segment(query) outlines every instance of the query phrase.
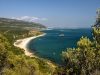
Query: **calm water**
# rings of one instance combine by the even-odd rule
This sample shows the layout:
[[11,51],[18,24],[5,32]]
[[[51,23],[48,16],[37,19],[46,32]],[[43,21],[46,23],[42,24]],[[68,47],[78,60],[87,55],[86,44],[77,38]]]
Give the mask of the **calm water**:
[[[44,30],[43,32],[47,33],[46,34],[45,36],[40,37],[33,40],[29,43],[29,49],[35,52],[36,54],[37,55],[44,58],[51,60],[54,62],[59,63],[57,64],[61,64],[62,63],[62,59],[61,55],[62,51],[65,51],[67,47],[68,48],[72,47],[70,48],[75,47],[76,47],[76,44],[78,40],[79,40],[81,36],[86,36],[91,39],[92,38],[91,29],[54,29],[52,30]],[[61,35],[63,36],[60,36]]]

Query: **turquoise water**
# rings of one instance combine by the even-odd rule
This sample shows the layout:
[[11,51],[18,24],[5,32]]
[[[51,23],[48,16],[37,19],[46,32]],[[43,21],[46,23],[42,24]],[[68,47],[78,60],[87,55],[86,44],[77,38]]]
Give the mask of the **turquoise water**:
[[29,43],[29,49],[34,52],[36,52],[34,53],[40,57],[48,59],[54,61],[52,62],[56,62],[58,64],[62,64],[62,57],[61,55],[62,51],[65,51],[67,47],[68,48],[76,47],[76,44],[78,40],[79,40],[81,36],[86,36],[91,39],[92,38],[91,29],[54,29],[52,30],[44,30],[43,32],[47,33],[46,34],[45,36],[40,37],[33,40]]

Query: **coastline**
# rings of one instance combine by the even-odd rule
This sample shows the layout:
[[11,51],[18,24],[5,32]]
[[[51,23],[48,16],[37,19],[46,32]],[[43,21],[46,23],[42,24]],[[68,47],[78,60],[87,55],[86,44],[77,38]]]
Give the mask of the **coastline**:
[[26,38],[17,40],[14,42],[14,46],[18,47],[25,50],[24,52],[26,56],[32,57],[36,57],[32,51],[31,53],[27,47],[28,43],[32,40],[39,37],[46,35],[46,33],[36,36]]
[[[43,33],[43,34],[36,36],[26,38],[22,39],[16,40],[13,45],[16,47],[18,47],[24,50],[25,55],[31,57],[40,58],[38,56],[34,55],[34,52],[30,52],[28,48],[27,47],[27,46],[31,40],[32,40],[39,37],[46,35],[46,33]],[[50,61],[45,59],[46,63],[52,67],[52,68],[56,68],[57,66]]]

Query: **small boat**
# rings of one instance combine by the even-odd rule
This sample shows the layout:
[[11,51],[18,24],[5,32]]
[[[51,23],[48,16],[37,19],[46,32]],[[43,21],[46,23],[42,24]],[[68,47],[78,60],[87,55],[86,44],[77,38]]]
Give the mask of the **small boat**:
[[41,40],[40,38],[39,40]]
[[53,55],[55,55],[55,52],[53,52]]
[[64,34],[60,34],[59,36],[64,36]]

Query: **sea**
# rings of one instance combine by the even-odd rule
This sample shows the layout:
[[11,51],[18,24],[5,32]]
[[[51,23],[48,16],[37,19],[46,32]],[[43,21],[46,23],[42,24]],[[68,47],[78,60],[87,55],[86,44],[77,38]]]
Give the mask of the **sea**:
[[77,41],[79,41],[79,40],[82,36],[90,38],[91,41],[92,39],[92,29],[90,28],[80,28],[78,29],[53,29],[43,30],[42,32],[46,33],[46,35],[32,40],[30,42],[28,45],[28,47],[31,51],[35,53],[35,55],[39,56],[39,57],[47,59],[52,61],[53,62],[57,63],[58,64],[63,64],[63,60],[62,53],[63,51],[67,51],[67,48],[76,48],[77,46]]

